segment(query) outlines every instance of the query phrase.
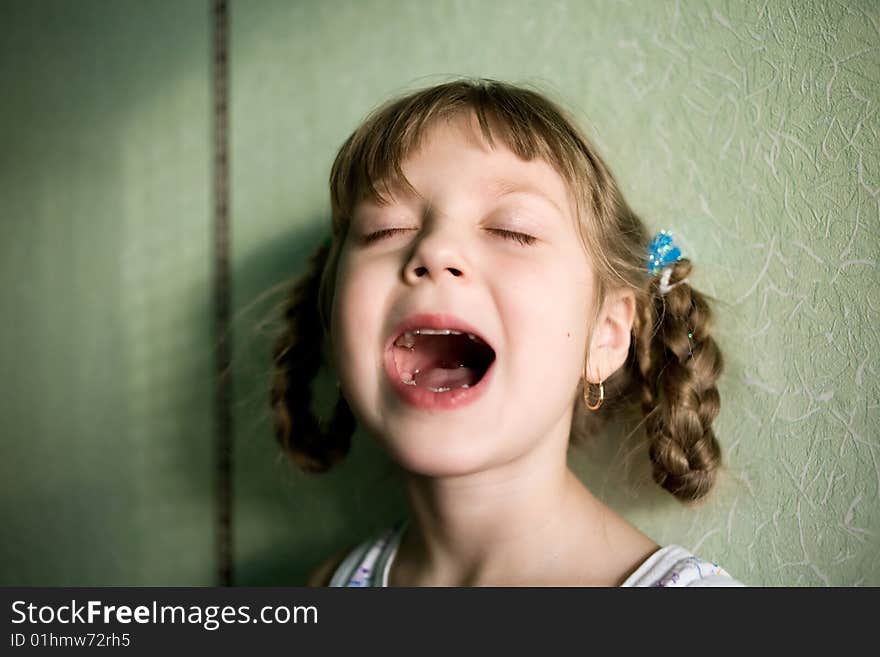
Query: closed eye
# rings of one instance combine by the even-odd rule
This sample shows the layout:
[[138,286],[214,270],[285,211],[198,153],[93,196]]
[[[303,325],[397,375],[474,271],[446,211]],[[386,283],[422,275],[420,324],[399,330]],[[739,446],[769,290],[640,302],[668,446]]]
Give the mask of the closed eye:
[[506,239],[514,241],[524,245],[532,245],[536,240],[536,238],[530,235],[523,233],[501,229],[489,229],[489,231]]
[[367,235],[362,239],[363,243],[368,244],[382,239],[389,236],[400,232],[404,232],[412,229],[402,228],[388,228]]

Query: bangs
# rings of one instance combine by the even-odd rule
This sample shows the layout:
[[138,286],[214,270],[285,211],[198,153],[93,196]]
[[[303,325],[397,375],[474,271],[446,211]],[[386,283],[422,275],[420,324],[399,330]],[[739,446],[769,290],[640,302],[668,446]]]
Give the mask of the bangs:
[[557,171],[569,187],[580,210],[585,189],[579,189],[578,180],[591,175],[588,150],[580,135],[573,130],[563,110],[533,91],[490,80],[460,80],[420,91],[389,102],[375,110],[341,147],[331,171],[330,182],[333,231],[336,238],[346,232],[355,206],[362,201],[369,201],[382,205],[389,204],[397,191],[412,194],[416,192],[403,173],[403,163],[419,149],[431,128],[439,122],[470,115],[476,119],[480,137],[493,149],[499,141],[524,161],[541,158]]

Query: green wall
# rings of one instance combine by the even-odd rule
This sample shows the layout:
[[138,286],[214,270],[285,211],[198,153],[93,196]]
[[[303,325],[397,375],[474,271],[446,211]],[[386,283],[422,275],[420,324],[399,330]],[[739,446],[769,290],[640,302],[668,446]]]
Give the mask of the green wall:
[[[698,268],[692,282],[719,299],[717,330],[726,358],[718,432],[728,464],[716,495],[698,511],[681,508],[650,482],[643,447],[624,435],[605,434],[571,459],[589,486],[660,543],[676,542],[717,560],[745,583],[772,585],[880,585],[880,433],[878,429],[878,296],[880,9],[872,2],[680,2],[349,1],[231,1],[230,120],[235,442],[234,461],[235,583],[297,585],[317,559],[398,517],[406,508],[390,463],[360,432],[351,455],[338,469],[320,478],[295,472],[277,454],[267,407],[268,353],[282,296],[275,286],[297,273],[328,229],[327,173],[338,146],[370,109],[390,95],[464,74],[533,83],[573,110],[612,168],[632,204],[653,229],[673,228]],[[210,584],[214,581],[213,381],[211,312],[210,9],[208,1],[6,1],[1,5],[0,102],[0,315],[2,323],[0,403],[0,585]],[[326,380],[319,387],[321,405],[331,401]]]
[[210,215],[207,51],[210,31],[204,2],[21,2],[0,4],[0,88],[4,89],[0,112],[0,313],[3,335],[0,346],[2,445],[0,464],[0,584],[208,584],[213,581],[210,317],[208,292]]

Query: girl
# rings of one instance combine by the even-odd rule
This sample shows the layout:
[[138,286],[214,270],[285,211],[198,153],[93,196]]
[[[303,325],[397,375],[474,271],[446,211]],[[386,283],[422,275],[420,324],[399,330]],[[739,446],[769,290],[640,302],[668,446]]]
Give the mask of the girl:
[[[277,437],[294,462],[305,471],[325,471],[346,455],[356,421],[389,452],[403,473],[411,518],[320,565],[309,580],[313,586],[603,586],[738,585],[724,570],[674,545],[661,547],[592,495],[567,466],[566,456],[578,404],[601,420],[613,409],[640,403],[656,482],[683,502],[697,502],[711,490],[722,457],[711,424],[720,409],[716,383],[723,358],[709,332],[710,312],[705,298],[687,284],[691,267],[664,232],[650,244],[643,224],[626,203],[606,166],[563,109],[534,91],[491,80],[459,80],[419,91],[381,106],[344,142],[330,175],[333,239],[313,256],[311,271],[296,286],[285,310],[286,332],[276,346],[272,399]],[[325,339],[341,393],[331,421],[322,427],[311,411],[310,383],[323,362],[316,346]]]

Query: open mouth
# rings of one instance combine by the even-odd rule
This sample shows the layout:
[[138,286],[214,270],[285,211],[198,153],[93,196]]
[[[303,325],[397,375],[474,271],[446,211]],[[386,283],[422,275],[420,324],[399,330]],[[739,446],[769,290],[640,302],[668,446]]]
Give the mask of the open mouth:
[[406,330],[392,344],[393,359],[400,381],[406,385],[425,389],[435,393],[444,393],[473,387],[478,384],[495,359],[495,351],[478,336],[453,329],[423,329]]

